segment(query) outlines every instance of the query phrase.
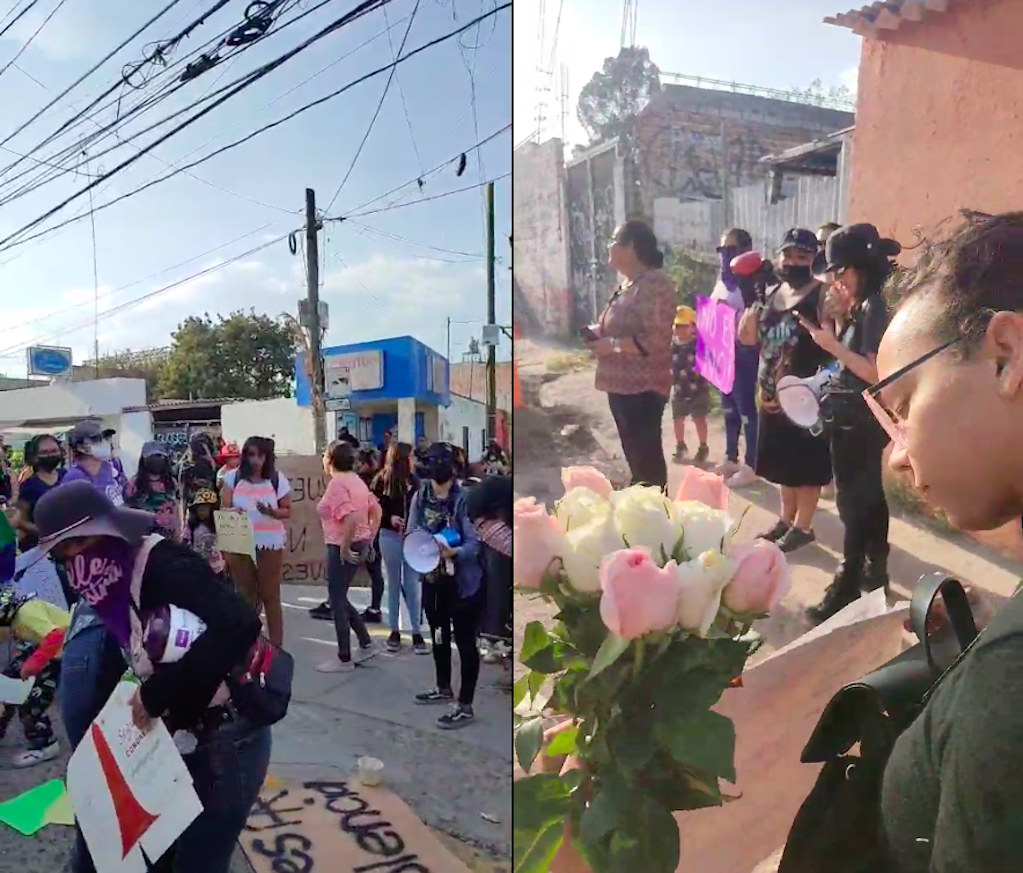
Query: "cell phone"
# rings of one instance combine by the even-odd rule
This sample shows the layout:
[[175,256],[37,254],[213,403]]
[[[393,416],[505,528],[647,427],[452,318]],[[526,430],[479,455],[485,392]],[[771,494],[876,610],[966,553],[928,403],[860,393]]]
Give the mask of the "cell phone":
[[591,326],[586,325],[580,328],[579,334],[582,339],[587,342],[594,342],[598,340],[598,336]]

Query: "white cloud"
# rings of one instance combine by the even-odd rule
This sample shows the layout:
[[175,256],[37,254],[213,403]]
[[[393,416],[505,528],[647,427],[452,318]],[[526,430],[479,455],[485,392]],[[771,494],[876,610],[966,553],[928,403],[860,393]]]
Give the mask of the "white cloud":
[[848,87],[854,99],[857,95],[858,87],[858,77],[859,69],[858,66],[849,69],[842,73],[839,79],[839,85]]

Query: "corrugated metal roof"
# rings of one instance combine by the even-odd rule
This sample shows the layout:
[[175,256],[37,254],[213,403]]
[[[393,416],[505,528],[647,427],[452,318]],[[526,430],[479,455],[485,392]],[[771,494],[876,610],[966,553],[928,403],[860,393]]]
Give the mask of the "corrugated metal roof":
[[949,11],[955,0],[886,0],[886,2],[875,2],[869,5],[832,16],[824,19],[824,23],[847,28],[862,36],[877,37],[896,30],[908,23],[919,23],[931,16]]
[[144,406],[125,408],[125,412],[157,411],[167,409],[205,408],[243,402],[240,398],[212,398],[210,399],[191,400],[185,399],[171,399],[161,400]]

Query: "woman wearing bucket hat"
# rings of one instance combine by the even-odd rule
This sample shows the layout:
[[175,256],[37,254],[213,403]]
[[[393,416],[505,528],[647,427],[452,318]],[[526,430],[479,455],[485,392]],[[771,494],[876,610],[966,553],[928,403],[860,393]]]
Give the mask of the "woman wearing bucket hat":
[[889,586],[887,570],[889,513],[882,480],[882,454],[889,440],[861,397],[862,391],[877,380],[876,355],[888,322],[887,307],[880,293],[895,267],[891,259],[902,250],[896,241],[881,238],[876,227],[867,223],[839,228],[828,237],[825,250],[814,259],[813,272],[819,278],[830,279],[832,295],[841,314],[841,328],[837,334],[826,321],[819,326],[801,317],[801,323],[821,349],[838,360],[839,370],[830,385],[832,392],[824,401],[839,516],[844,524],[843,559],[821,603],[806,612],[814,623],[823,622],[859,597],[861,592]]
[[811,265],[819,249],[817,237],[807,228],[793,228],[787,232],[779,249],[777,277],[782,281],[767,289],[764,301],[745,311],[739,327],[740,341],[747,345],[760,347],[758,436],[755,475],[779,486],[781,493],[781,519],[764,537],[777,542],[784,552],[790,552],[815,542],[812,524],[822,488],[830,482],[832,475],[828,443],[790,421],[782,410],[778,397],[778,383],[785,376],[810,377],[831,360],[831,356],[817,345],[806,328],[805,323],[819,323],[823,284],[812,276]]
[[[59,486],[41,499],[36,509],[40,556],[51,552],[66,563],[71,585],[100,618],[108,634],[131,661],[139,650],[134,636],[133,613],[143,618],[171,605],[199,617],[206,629],[178,661],[148,675],[142,664],[136,668],[143,680],[132,701],[133,720],[142,729],[157,717],[188,730],[198,739],[197,748],[184,755],[204,810],[174,845],[174,869],[191,873],[227,873],[238,837],[264,780],[270,753],[270,730],[251,721],[228,702],[212,705],[225,679],[246,657],[260,636],[260,622],[254,611],[237,595],[216,579],[206,563],[186,546],[165,539],[147,537],[155,523],[151,513],[115,506],[106,496],[83,481]],[[80,838],[74,869],[89,870],[91,865]],[[137,600],[133,594],[133,578],[138,560],[143,560]]]
[[155,515],[158,532],[162,535],[177,540],[181,540],[182,522],[177,485],[172,472],[172,465],[168,451],[160,442],[148,441],[142,446],[137,475],[129,482],[126,505]]

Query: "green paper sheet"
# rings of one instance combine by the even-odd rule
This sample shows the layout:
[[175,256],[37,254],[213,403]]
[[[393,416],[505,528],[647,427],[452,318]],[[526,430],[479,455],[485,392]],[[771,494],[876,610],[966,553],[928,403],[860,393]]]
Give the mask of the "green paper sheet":
[[73,818],[70,808],[70,801],[63,781],[58,779],[46,783],[5,802],[0,804],[0,821],[26,836],[32,836],[47,824],[73,824]]

